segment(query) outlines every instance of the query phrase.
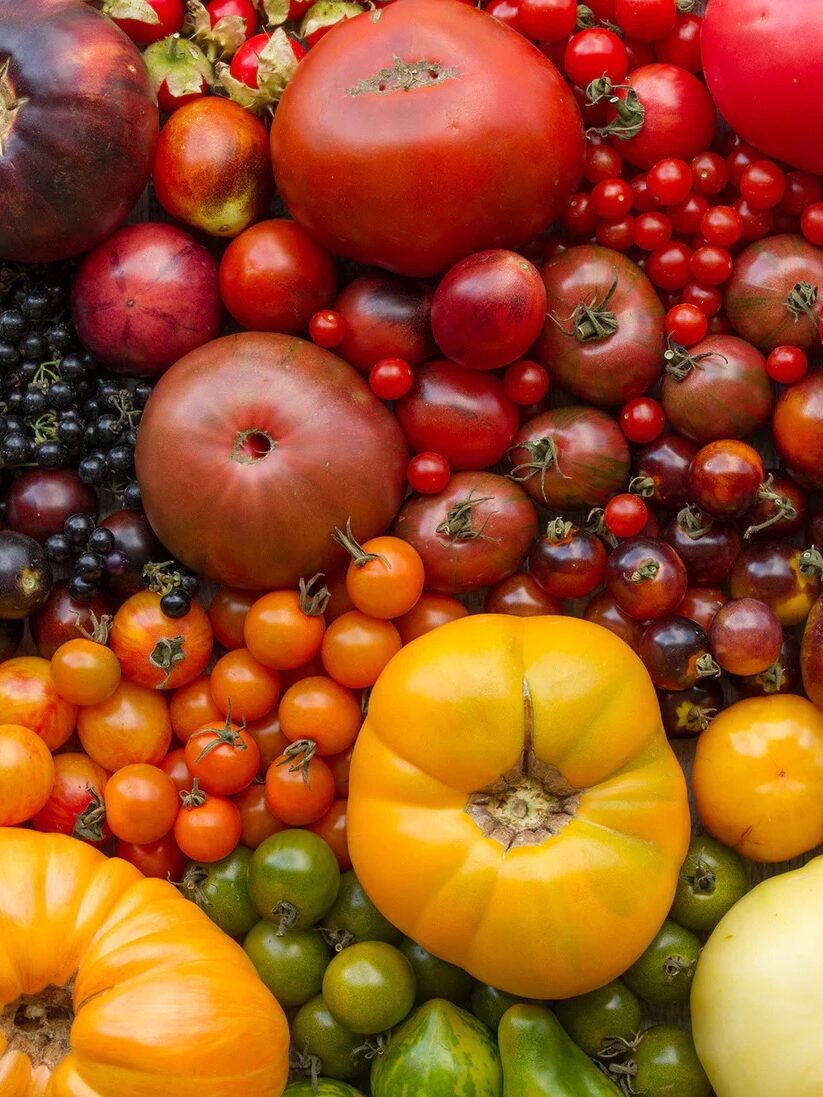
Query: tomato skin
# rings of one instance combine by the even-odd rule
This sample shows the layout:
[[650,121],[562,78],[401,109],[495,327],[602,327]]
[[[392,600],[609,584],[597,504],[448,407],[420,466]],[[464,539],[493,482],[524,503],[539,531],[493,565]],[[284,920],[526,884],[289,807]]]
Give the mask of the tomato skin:
[[549,525],[546,535],[539,537],[532,548],[528,558],[529,573],[545,592],[557,598],[574,598],[588,596],[602,582],[606,564],[606,553],[602,541],[592,533],[559,519]]
[[766,370],[774,382],[784,384],[793,384],[804,376],[808,368],[808,358],[804,351],[798,347],[778,346],[771,351],[766,360]]
[[146,590],[127,598],[115,615],[110,635],[111,648],[120,663],[125,676],[139,685],[160,690],[172,689],[189,683],[203,672],[211,657],[213,644],[213,633],[206,613],[197,601],[193,600],[189,612],[180,619],[169,619],[160,608],[161,594]]
[[172,881],[179,881],[188,860],[187,856],[179,849],[172,835],[166,835],[156,842],[139,845],[118,840],[115,847],[115,855],[134,865],[144,876]]
[[267,921],[277,923],[282,921],[282,928],[302,928],[316,924],[332,906],[340,886],[340,871],[332,851],[320,837],[307,830],[289,829],[274,835],[263,843],[254,853],[249,870],[249,887],[251,896],[261,917]]
[[362,374],[367,374],[378,361],[398,356],[414,369],[437,353],[431,329],[432,288],[426,283],[381,272],[358,276],[343,289],[333,305],[342,321],[342,335],[335,345],[336,353]]
[[640,533],[645,527],[649,517],[648,508],[642,499],[634,495],[624,493],[615,496],[606,504],[604,515],[604,521],[607,527],[616,537],[623,538],[634,536]]
[[276,703],[280,692],[280,682],[278,672],[259,663],[245,647],[227,653],[219,659],[212,669],[210,685],[213,700],[221,715],[226,716],[230,713],[242,721],[257,720],[269,713]]
[[586,88],[592,80],[606,74],[614,85],[621,83],[628,70],[628,56],[621,38],[612,31],[604,27],[595,26],[581,31],[573,36],[565,47],[564,60],[564,69],[572,83],[582,88]]
[[539,616],[557,614],[562,612],[560,600],[545,591],[530,573],[519,572],[498,582],[487,591],[484,603],[484,612],[508,614],[520,617]]
[[66,641],[51,658],[52,677],[57,691],[63,699],[74,705],[96,704],[109,698],[119,683],[121,675],[121,667],[116,655],[102,644],[83,638]]
[[57,580],[42,608],[29,618],[29,628],[38,653],[43,658],[50,660],[59,647],[68,640],[82,637],[76,620],[79,616],[79,625],[88,631],[93,631],[92,612],[99,618],[108,611],[108,606],[102,597],[98,596],[88,603],[75,602],[68,594],[68,580]]
[[243,633],[248,650],[255,659],[265,666],[279,670],[295,669],[307,663],[319,652],[325,630],[325,621],[322,614],[308,614],[304,608],[304,598],[298,591],[273,591],[254,602],[245,619]]
[[818,371],[814,371],[784,390],[778,400],[772,422],[772,431],[777,450],[789,470],[801,485],[823,488],[823,439],[820,428],[823,417],[823,375]]
[[189,808],[184,805],[179,809],[173,828],[174,838],[179,848],[189,859],[209,863],[221,860],[229,855],[239,842],[242,829],[241,819],[239,810],[233,801],[219,796],[207,796],[204,802]]
[[314,823],[309,824],[308,828],[324,840],[332,850],[342,873],[352,868],[352,863],[348,849],[347,826],[347,799],[336,799],[324,815]]
[[678,15],[674,28],[666,35],[655,43],[655,54],[658,61],[680,67],[693,74],[700,74],[702,67],[701,39],[702,19],[697,13],[686,12]]
[[55,686],[49,661],[38,657],[20,656],[6,661],[0,665],[0,711],[6,723],[22,725],[36,732],[53,752],[66,742],[74,729],[77,718],[77,707],[60,697]]
[[407,479],[412,490],[420,494],[436,494],[445,489],[452,473],[447,459],[440,454],[429,451],[416,454],[410,461],[407,470]]
[[0,726],[0,817],[0,826],[11,826],[25,822],[44,808],[48,801],[54,782],[55,768],[51,753],[43,740],[36,732],[20,725],[7,723]]
[[620,413],[620,423],[621,429],[628,440],[635,443],[644,444],[653,441],[661,435],[665,427],[665,416],[662,408],[658,401],[648,397],[637,397],[625,404]]
[[32,826],[37,830],[81,837],[92,844],[98,844],[108,839],[111,833],[104,817],[100,825],[100,838],[98,842],[76,832],[79,817],[95,799],[102,803],[104,791],[110,774],[85,754],[72,752],[54,755],[54,782],[48,799],[41,809],[32,817]]
[[171,778],[156,766],[137,764],[123,767],[111,775],[105,789],[106,818],[110,828],[117,838],[135,844],[145,844],[158,841],[171,830],[177,815],[179,804],[177,791]]
[[411,611],[393,621],[404,645],[437,627],[468,615],[468,609],[453,596],[425,591]]
[[279,705],[279,717],[286,746],[292,742],[309,739],[317,745],[317,754],[324,756],[341,754],[352,746],[362,723],[361,705],[354,693],[331,678],[320,676],[310,676],[294,684],[284,694]]
[[187,766],[185,750],[182,746],[170,751],[161,762],[159,768],[170,778],[178,793],[186,791],[192,787],[193,775]]
[[231,650],[245,646],[244,629],[245,619],[251,607],[259,597],[259,592],[240,590],[223,586],[217,590],[209,608],[208,613],[216,641],[224,648]]
[[270,812],[289,826],[298,827],[316,822],[326,814],[334,799],[334,779],[330,769],[323,759],[314,755],[314,744],[293,753],[286,752],[268,768],[265,779],[266,803]]
[[260,767],[260,751],[251,733],[227,720],[224,725],[209,725],[198,730],[186,741],[185,758],[188,769],[207,793],[223,796],[232,796],[250,785]]
[[77,719],[77,730],[84,749],[96,762],[111,772],[129,764],[144,763],[158,765],[168,751],[172,733],[168,704],[163,694],[123,679],[114,693],[107,701],[80,709]]
[[372,687],[385,666],[402,645],[399,633],[390,621],[370,617],[356,609],[336,619],[328,628],[323,638],[322,657],[324,666],[328,674],[342,685],[352,689]]
[[413,385],[414,375],[410,365],[401,358],[394,357],[380,360],[374,364],[369,373],[368,379],[370,388],[378,398],[384,401],[392,401],[400,399],[408,393]]
[[347,569],[346,588],[356,608],[364,613],[377,618],[393,619],[411,611],[422,593],[425,576],[422,559],[413,547],[401,539],[392,537],[379,537],[365,542],[361,549],[369,559],[356,556]]
[[159,20],[155,23],[145,22],[139,19],[111,18],[137,45],[147,45],[179,32],[182,28],[185,17],[185,9],[183,0],[148,0],[150,6]]
[[221,720],[221,714],[211,695],[209,676],[201,676],[174,691],[170,701],[169,710],[172,727],[176,737],[184,744],[194,732],[208,723]]

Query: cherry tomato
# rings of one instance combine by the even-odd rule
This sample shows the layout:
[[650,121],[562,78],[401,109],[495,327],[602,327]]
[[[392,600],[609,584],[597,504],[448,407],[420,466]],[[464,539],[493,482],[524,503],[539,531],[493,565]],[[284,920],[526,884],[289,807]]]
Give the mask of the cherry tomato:
[[690,347],[698,343],[706,336],[708,328],[708,321],[704,313],[695,304],[677,304],[667,311],[664,322],[664,329],[673,342],[685,347]]
[[711,651],[721,668],[732,674],[743,676],[755,675],[768,669],[778,658],[784,640],[780,621],[772,608],[764,602],[754,598],[733,598],[722,606],[714,617],[710,631]]
[[684,201],[667,208],[674,231],[684,236],[695,236],[699,231],[702,218],[709,208],[709,200],[693,190]]
[[630,215],[618,220],[602,220],[598,222],[595,235],[597,243],[602,247],[609,247],[616,251],[627,251],[632,247],[634,239],[633,230],[634,219]]
[[50,662],[42,658],[30,656],[20,656],[0,663],[0,716],[5,723],[28,727],[42,738],[50,750],[55,751],[68,740],[74,728],[77,717],[77,708],[59,695],[55,687]]
[[564,53],[563,67],[571,82],[581,88],[585,88],[594,80],[604,76],[614,84],[622,83],[628,70],[628,55],[620,37],[606,27],[597,26],[585,29],[574,35],[566,45]]
[[308,828],[324,840],[334,854],[341,871],[344,872],[352,868],[352,864],[348,849],[347,828],[347,799],[335,799],[326,813],[314,823],[310,824]]
[[615,21],[628,37],[642,43],[654,42],[671,32],[675,26],[677,15],[675,0],[614,0]]
[[123,678],[112,696],[100,704],[80,708],[77,717],[77,728],[81,743],[86,753],[105,769],[113,772],[125,766],[138,763],[159,764],[168,752],[172,731],[168,704],[163,692],[142,687]]
[[685,12],[678,15],[674,28],[667,34],[655,42],[655,53],[657,60],[663,63],[675,65],[697,75],[702,69],[702,59],[700,41],[702,25],[702,18],[694,12]]
[[243,19],[245,26],[245,35],[247,39],[253,35],[257,29],[257,13],[252,0],[212,0],[206,6],[213,29],[221,19],[234,16]]
[[221,715],[228,716],[230,708],[233,716],[243,721],[255,720],[266,715],[276,704],[280,689],[280,683],[277,671],[263,665],[244,647],[229,652],[220,658],[214,666],[211,676],[211,689],[212,697]]
[[542,43],[562,42],[574,31],[577,17],[577,0],[520,0],[514,26],[526,37]]
[[644,444],[653,441],[661,435],[665,426],[665,417],[662,407],[658,401],[650,397],[641,397],[633,399],[626,403],[621,410],[619,420],[622,432],[629,441],[640,444]]
[[[259,86],[259,76],[260,54],[264,51],[271,40],[271,34],[264,32],[247,39],[238,49],[232,58],[229,67],[230,76],[256,90]],[[307,52],[297,40],[288,35],[288,43],[296,60],[300,62]]]
[[[725,318],[717,319],[717,315],[721,310],[723,302],[722,292],[716,287],[703,286],[695,282],[688,282],[681,292],[681,303],[695,305],[709,320],[708,334],[732,334],[733,330]],[[714,325],[711,320],[715,320]]]
[[604,515],[604,521],[608,529],[617,537],[622,539],[634,536],[642,531],[646,525],[649,516],[647,506],[641,497],[632,494],[624,493],[612,497],[605,506]]
[[818,246],[823,246],[823,202],[817,201],[805,207],[801,217],[801,230],[804,236],[809,242]]
[[657,212],[643,212],[633,220],[633,237],[635,245],[645,251],[653,251],[668,243],[672,234],[672,226],[670,220],[665,214]]
[[782,384],[792,384],[802,378],[808,370],[808,357],[801,348],[789,345],[777,347],[771,351],[766,360],[766,372],[776,382]]
[[786,173],[785,178],[785,191],[779,207],[790,214],[801,215],[808,206],[819,201],[823,193],[823,184],[818,176],[802,171],[793,170]]
[[318,821],[329,809],[334,799],[334,778],[327,763],[316,755],[316,745],[310,740],[297,740],[268,769],[265,780],[266,802],[270,812],[277,818],[292,826],[303,826]]
[[436,494],[445,489],[449,482],[451,475],[451,471],[446,458],[439,454],[432,452],[417,453],[410,461],[407,470],[407,480],[412,490],[420,494]]
[[681,870],[670,915],[679,925],[696,932],[711,932],[726,913],[748,891],[748,879],[745,864],[738,853],[705,834],[692,837],[687,855]]
[[635,1093],[642,1093],[652,1097],[662,1097],[667,1094],[675,1094],[679,1097],[711,1097],[711,1086],[697,1055],[691,1033],[677,1025],[659,1024],[646,1029],[632,1054],[634,1071],[631,1083]]
[[655,1005],[679,1003],[687,1001],[702,944],[693,932],[675,923],[670,919],[666,919],[658,933],[646,950],[632,966],[622,975],[622,979],[633,992],[646,1001]]
[[284,693],[279,706],[280,723],[284,737],[289,741],[311,740],[316,744],[317,752],[321,756],[336,755],[349,749],[355,741],[363,719],[360,702],[353,692],[328,677],[314,676],[295,683]]
[[341,684],[351,688],[365,688],[374,684],[383,668],[402,645],[398,631],[391,622],[374,618],[355,610],[345,614],[332,623],[326,631],[322,647],[322,657],[327,673]]
[[407,644],[418,637],[453,620],[459,619],[468,615],[468,610],[459,600],[449,595],[424,592],[413,609],[393,622],[399,633],[403,644]]
[[687,572],[679,556],[666,542],[657,538],[638,536],[620,543],[612,552],[608,560],[605,578],[606,588],[627,615],[639,621],[655,619],[671,614],[682,600],[687,588]]
[[597,217],[608,219],[618,219],[628,212],[632,207],[633,201],[633,192],[631,186],[625,180],[618,178],[608,178],[597,183],[591,193],[591,199],[592,207]]
[[265,784],[256,781],[233,798],[241,817],[241,830],[240,843],[253,850],[269,837],[287,828],[286,824],[272,815],[268,808],[265,795]]
[[511,0],[492,0],[485,8],[487,13],[502,22],[510,26],[514,27],[517,18],[518,8],[518,3]]
[[707,244],[696,249],[692,254],[690,260],[690,274],[699,282],[705,285],[719,285],[727,281],[732,274],[733,262],[731,254],[723,248]]
[[527,359],[523,359],[513,363],[506,368],[503,378],[504,390],[507,397],[515,404],[525,406],[537,403],[544,399],[549,389],[550,382],[548,373],[542,366],[535,362]]
[[137,44],[143,46],[151,44],[181,31],[186,14],[183,0],[147,0],[149,6],[156,16],[157,22],[149,22],[136,18],[119,18],[112,16],[112,20]]
[[785,193],[785,175],[778,165],[769,160],[762,159],[754,161],[743,169],[739,181],[740,194],[753,209],[772,209],[780,203]]
[[659,161],[650,168],[647,174],[647,187],[651,196],[663,206],[674,206],[684,201],[692,190],[693,178],[691,167],[684,161],[676,158],[666,158]]
[[634,196],[633,206],[636,212],[653,212],[659,210],[659,204],[651,195],[648,189],[647,172],[638,172],[630,181]]
[[528,558],[529,573],[544,591],[557,598],[573,598],[586,596],[601,584],[606,564],[606,554],[602,541],[592,533],[576,526],[570,521],[559,518],[548,524],[545,535],[536,539]]
[[623,160],[618,151],[608,144],[599,144],[589,141],[587,143],[583,175],[590,183],[595,184],[602,180],[620,177],[623,166]]
[[206,676],[201,676],[175,691],[171,698],[169,707],[172,729],[179,740],[185,743],[192,733],[207,724],[221,718],[221,714],[211,695],[210,678]]
[[193,776],[187,765],[184,747],[179,747],[169,752],[160,764],[160,768],[172,781],[178,793],[188,790],[192,786]]
[[368,379],[371,390],[380,400],[391,401],[399,399],[406,395],[411,389],[414,381],[413,371],[409,363],[399,358],[387,358],[379,361],[371,368]]
[[499,613],[523,617],[561,614],[562,608],[560,600],[545,591],[531,574],[518,572],[501,580],[487,590],[484,602],[484,613]]
[[744,198],[740,197],[734,201],[733,205],[741,217],[743,227],[742,232],[742,239],[748,241],[755,241],[763,238],[769,234],[772,228],[774,217],[771,209],[754,209]]
[[[562,216],[562,226],[565,232],[575,236],[589,236],[594,230],[597,222],[597,218],[592,205],[590,194],[585,192],[578,192],[571,197]],[[544,259],[548,260],[551,256],[544,254]]]
[[121,679],[121,666],[114,652],[103,644],[89,639],[77,638],[68,641],[60,646],[51,659],[51,671],[55,689],[64,700],[75,705],[98,704],[108,699],[116,689]]
[[728,248],[739,240],[743,231],[743,223],[739,213],[734,207],[725,205],[712,206],[703,216],[700,225],[700,231],[707,244]]
[[729,171],[727,163],[719,154],[712,152],[704,152],[693,158],[691,162],[694,190],[699,194],[710,197],[721,193],[726,187],[729,176]]
[[[289,741],[282,731],[277,707],[264,717],[246,724],[246,729],[257,744],[260,755],[260,774],[264,774],[266,770],[273,760],[279,756],[288,745]],[[322,673],[322,665],[318,659],[319,668],[316,673]]]
[[689,265],[692,253],[690,248],[681,241],[672,241],[657,249],[649,255],[646,266],[646,273],[654,285],[660,289],[669,290],[681,289],[688,282],[690,273]]
[[222,726],[208,725],[193,733],[185,745],[185,757],[188,768],[204,791],[222,796],[231,796],[241,791],[249,785],[257,774],[260,767],[260,753],[256,742],[251,734],[244,728],[232,723],[228,717]]
[[309,333],[312,340],[316,345],[328,349],[332,348],[341,343],[346,333],[346,326],[345,321],[340,313],[334,310],[321,310],[314,314],[309,323]]
[[224,587],[220,587],[215,594],[208,612],[215,638],[227,651],[245,646],[244,633],[245,618],[251,606],[259,596],[253,592]]
[[107,822],[113,834],[124,841],[136,844],[144,844],[158,841],[173,828],[179,804],[177,791],[170,777],[157,766],[142,764],[124,766],[112,774],[105,787],[104,796]]
[[181,795],[182,803],[174,823],[174,838],[180,849],[189,859],[209,863],[220,860],[229,855],[239,842],[242,827],[239,809],[233,801],[223,797],[205,794],[195,779],[191,791]]
[[248,650],[257,661],[267,667],[279,670],[294,669],[307,663],[319,652],[326,626],[323,611],[328,598],[327,590],[313,592],[311,583],[300,591],[286,590],[274,591],[258,599],[249,610],[244,625],[244,637]]
[[172,834],[167,834],[156,842],[143,844],[136,844],[118,840],[115,849],[115,855],[136,866],[144,876],[169,880],[173,882],[180,880],[189,858],[179,848]]
[[354,537],[349,523],[345,533],[338,529],[334,530],[334,537],[352,557],[346,573],[346,589],[355,608],[372,617],[386,619],[397,617],[410,611],[421,595],[425,576],[423,562],[417,550],[405,540],[390,536],[384,536],[370,539],[361,546]]

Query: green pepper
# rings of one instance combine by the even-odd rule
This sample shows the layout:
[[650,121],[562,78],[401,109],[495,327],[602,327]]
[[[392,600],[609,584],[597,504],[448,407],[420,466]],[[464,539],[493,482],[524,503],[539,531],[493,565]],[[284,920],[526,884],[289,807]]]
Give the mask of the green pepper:
[[550,1010],[540,1006],[517,1004],[507,1010],[499,1024],[498,1037],[503,1067],[504,1083],[503,1097],[620,1097],[620,1091],[571,1039]]

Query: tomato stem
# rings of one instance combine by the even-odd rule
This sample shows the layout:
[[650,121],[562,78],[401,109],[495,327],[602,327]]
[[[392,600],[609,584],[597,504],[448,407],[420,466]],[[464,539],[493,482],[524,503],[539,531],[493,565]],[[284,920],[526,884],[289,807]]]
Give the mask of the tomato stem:
[[548,436],[535,441],[526,441],[520,444],[516,448],[525,450],[530,457],[532,461],[523,462],[513,467],[512,471],[508,474],[508,478],[518,483],[525,482],[536,475],[540,475],[540,490],[544,502],[548,503],[545,488],[545,479],[548,471],[554,468],[558,474],[565,479],[569,479],[562,471],[559,465],[557,446],[553,439]]
[[656,577],[660,569],[660,564],[657,560],[650,558],[642,563],[629,577],[629,581],[634,583],[646,581]]
[[16,94],[11,81],[9,71],[12,57],[7,57],[0,67],[0,157],[5,153],[5,143],[13,128],[16,114],[19,109],[29,102],[28,97],[19,98]]
[[317,751],[317,743],[309,739],[301,739],[292,743],[284,750],[282,758],[274,764],[278,766],[288,765],[288,772],[293,773],[302,772],[303,781],[307,788],[311,789],[310,778],[310,764]]
[[783,520],[792,521],[797,517],[797,510],[791,499],[775,492],[772,487],[774,475],[770,474],[758,490],[758,501],[770,503],[774,506],[773,513],[762,522],[748,527],[743,535],[746,540],[750,539],[754,534],[768,528],[774,524]]
[[664,354],[666,372],[674,381],[683,381],[694,368],[699,368],[701,361],[711,357],[720,357],[725,364],[729,360],[723,355],[715,351],[710,351],[692,355],[685,347],[675,342],[669,336],[668,341],[668,347]]
[[364,566],[371,560],[378,560],[382,561],[387,570],[391,570],[391,563],[385,555],[366,552],[356,539],[352,530],[351,517],[346,520],[346,528],[345,533],[335,526],[332,535],[332,539],[346,550],[352,558],[355,567],[360,568]]
[[440,533],[451,540],[466,541],[478,539],[496,540],[485,535],[483,531],[488,522],[495,512],[486,515],[480,528],[476,530],[473,525],[474,513],[473,508],[478,504],[492,501],[493,497],[472,498],[472,492],[466,500],[451,507],[447,513],[446,517],[436,528],[436,532]]
[[[597,134],[601,136],[612,135],[621,140],[628,140],[636,136],[642,130],[645,120],[645,108],[631,84],[613,85],[609,77],[603,76],[592,81],[586,88],[586,96],[589,102],[594,105],[606,98],[615,111],[615,118],[605,126],[587,129],[587,135]],[[614,93],[621,90],[626,91],[625,100]]]
[[653,496],[655,489],[655,482],[650,476],[639,475],[634,477],[629,481],[628,488],[629,492],[645,499]]
[[713,519],[708,515],[692,504],[688,504],[678,512],[676,520],[679,526],[691,540],[698,540],[710,532],[714,524]]
[[87,629],[80,614],[74,613],[75,627],[80,634],[87,639],[105,646],[108,641],[109,634],[114,618],[108,614],[103,614],[98,618],[93,610],[88,614],[92,627],[91,632]]
[[721,668],[708,652],[707,652],[696,661],[695,667],[700,678],[707,677],[718,677],[722,673]]
[[189,811],[201,806],[207,802],[207,795],[200,787],[198,778],[194,778],[191,790],[181,790],[179,793],[183,808]]
[[312,588],[324,578],[324,573],[319,572],[307,580],[301,577],[299,581],[299,605],[301,610],[305,615],[310,617],[323,615],[331,598],[331,592],[324,584],[318,589]]
[[618,324],[616,314],[606,308],[617,288],[618,281],[616,277],[609,290],[602,300],[598,301],[596,295],[587,303],[581,300],[566,321],[561,321],[554,312],[547,315],[561,332],[569,336],[574,336],[578,342],[583,343],[598,341],[607,338],[618,331]]
[[799,561],[799,570],[805,577],[823,577],[823,555],[814,545],[801,553]]
[[764,692],[768,694],[772,694],[780,692],[786,680],[787,674],[779,656],[778,659],[767,669],[756,676]]
[[233,725],[231,714],[231,700],[228,701],[227,712],[223,728],[209,727],[201,729],[195,734],[203,734],[207,732],[213,732],[215,736],[200,752],[195,759],[195,765],[206,757],[214,750],[223,745],[227,745],[238,751],[246,751],[247,743],[243,738],[241,732],[245,726],[245,722],[236,729]]
[[148,659],[150,665],[164,672],[164,678],[155,688],[160,689],[165,688],[169,681],[176,665],[184,661],[186,657],[184,636],[179,634],[172,637],[161,637],[157,642]]
[[785,302],[786,307],[796,323],[804,315],[813,323],[816,333],[818,330],[818,317],[815,311],[818,295],[818,286],[805,281],[799,281],[794,285]]
[[104,803],[97,789],[87,783],[85,791],[91,796],[89,802],[84,810],[77,816],[72,832],[72,837],[92,842],[100,842],[104,839],[103,829],[106,818],[106,813]]

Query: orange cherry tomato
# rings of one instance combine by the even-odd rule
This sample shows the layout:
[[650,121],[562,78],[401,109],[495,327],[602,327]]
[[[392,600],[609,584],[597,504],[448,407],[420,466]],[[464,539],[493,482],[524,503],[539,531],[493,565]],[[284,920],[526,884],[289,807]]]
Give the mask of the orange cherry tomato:
[[0,826],[16,825],[28,820],[45,806],[49,798],[54,780],[54,763],[51,753],[42,738],[35,732],[21,725],[5,724],[0,726]]
[[403,647],[398,629],[389,621],[374,618],[355,610],[345,614],[327,628],[322,647],[322,657],[327,673],[339,683],[350,688],[365,688],[373,685],[388,662]]
[[348,592],[346,582],[347,570],[346,569],[332,577],[326,576],[324,580],[326,587],[330,594],[329,600],[324,613],[327,626],[343,614],[356,608]]
[[213,668],[211,676],[211,689],[212,697],[221,715],[226,717],[230,713],[236,719],[246,722],[259,719],[269,713],[278,700],[280,685],[278,672],[261,664],[245,647],[230,651],[219,659]]
[[236,804],[228,798],[203,793],[195,779],[191,791],[181,796],[182,803],[174,824],[174,839],[181,850],[189,859],[209,863],[219,860],[229,855],[238,843],[242,828],[240,812]]
[[264,783],[254,782],[233,798],[240,812],[241,820],[241,843],[251,849],[255,849],[267,838],[287,828],[285,823],[273,816],[269,810],[266,802],[265,787]]
[[172,834],[167,834],[156,842],[143,844],[135,844],[118,840],[115,849],[116,856],[128,861],[140,870],[144,876],[169,880],[173,882],[180,880],[189,858],[179,849]]
[[347,799],[349,790],[349,776],[353,751],[353,747],[349,750],[325,759],[332,772],[335,785],[335,798],[340,799]]
[[277,709],[273,709],[270,713],[258,720],[247,724],[245,729],[252,737],[256,743],[260,754],[260,772],[264,774],[270,764],[283,753],[288,746],[290,741],[284,734],[282,730]]
[[354,743],[363,721],[360,701],[351,691],[329,677],[319,676],[303,679],[292,686],[283,694],[278,711],[283,735],[291,742],[303,739],[315,741],[318,755],[335,755],[350,748]]
[[187,766],[203,790],[208,793],[226,796],[234,795],[247,787],[258,773],[260,766],[260,751],[252,735],[242,727],[232,723],[228,717],[222,725],[212,724],[201,728],[189,738],[184,749]]
[[318,820],[307,828],[317,834],[329,845],[337,860],[341,871],[346,871],[353,867],[348,848],[346,819],[347,815],[347,799],[336,799],[326,813]]
[[170,701],[170,714],[173,731],[179,740],[185,743],[192,733],[208,723],[220,719],[222,714],[215,703],[211,693],[211,684],[209,676],[199,676],[191,682],[175,691]]
[[107,821],[113,834],[122,840],[137,844],[156,842],[173,828],[179,806],[178,794],[172,779],[157,766],[143,764],[127,765],[113,773],[107,783],[104,795]]
[[245,620],[244,633],[247,648],[256,659],[266,666],[277,669],[294,669],[308,662],[319,652],[325,630],[323,610],[329,594],[325,591],[311,593],[312,583],[301,586],[301,591],[279,590],[265,595],[252,605]]
[[0,665],[0,716],[6,723],[21,725],[37,733],[51,751],[58,749],[69,739],[77,721],[77,707],[64,699],[58,693],[54,683],[50,661],[39,657],[25,656],[7,660]]
[[121,680],[121,668],[119,660],[113,651],[103,644],[86,638],[76,638],[63,643],[52,656],[51,663],[52,678],[58,694],[69,703],[80,706],[100,703],[112,695]]
[[361,546],[353,537],[350,522],[345,533],[335,529],[335,538],[353,557],[346,572],[346,589],[355,608],[372,617],[383,619],[391,619],[410,612],[422,594],[425,577],[423,561],[416,549],[406,541],[392,536],[382,536],[370,539]]
[[160,763],[160,767],[163,771],[172,781],[178,793],[185,791],[191,788],[194,776],[190,771],[186,762],[185,750],[182,746],[170,751]]
[[189,612],[181,618],[170,619],[160,610],[161,594],[144,590],[133,595],[124,602],[115,615],[110,634],[110,644],[121,665],[124,676],[140,685],[157,689],[174,689],[191,681],[203,672],[211,657],[213,645],[213,632],[208,616],[197,601],[193,601]]
[[334,799],[334,779],[328,765],[315,754],[315,745],[309,741],[298,741],[290,746],[268,769],[265,780],[266,802],[270,812],[277,818],[291,826],[305,826],[321,818],[328,810]]
[[97,845],[109,838],[111,833],[105,819],[103,796],[110,773],[84,753],[67,752],[54,755],[54,780],[50,795],[44,806],[31,820],[33,827],[39,831],[65,834]]
[[245,647],[244,630],[244,622],[249,609],[259,597],[259,593],[221,586],[216,592],[208,611],[215,638],[221,646],[228,650]]
[[100,765],[112,773],[124,766],[139,763],[158,765],[167,754],[171,738],[171,724],[167,700],[163,693],[142,687],[123,678],[111,698],[97,705],[80,708],[77,722],[78,732],[84,751]]
[[393,621],[400,635],[403,645],[436,628],[451,621],[468,616],[468,610],[458,599],[444,594],[424,592],[412,610]]

